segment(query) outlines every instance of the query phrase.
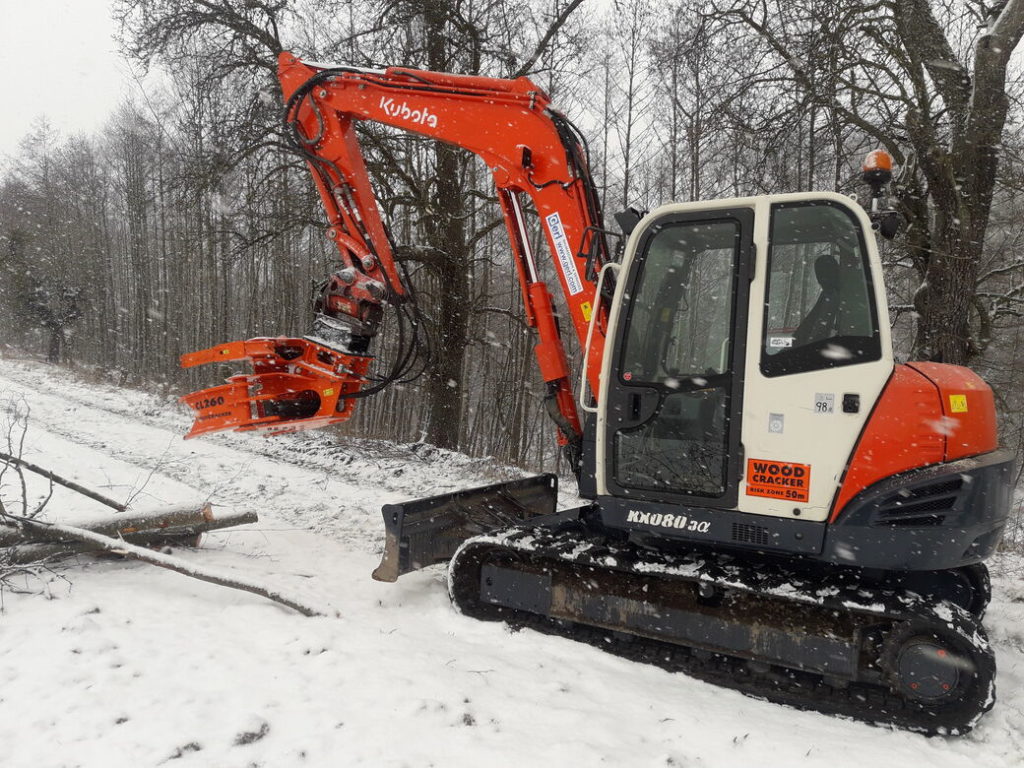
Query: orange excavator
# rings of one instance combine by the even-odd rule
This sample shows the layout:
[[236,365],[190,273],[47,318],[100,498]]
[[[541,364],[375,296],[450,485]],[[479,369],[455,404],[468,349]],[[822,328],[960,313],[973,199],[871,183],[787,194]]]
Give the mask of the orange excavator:
[[[386,551],[373,577],[384,581],[447,560],[451,600],[466,615],[558,634],[778,702],[929,733],[965,733],[994,705],[995,663],[980,620],[991,595],[985,562],[998,545],[1009,510],[1012,455],[998,444],[992,391],[966,368],[929,362],[894,363],[876,233],[892,237],[899,224],[885,197],[892,161],[882,152],[870,154],[863,179],[872,187],[867,211],[848,197],[827,192],[772,195],[670,205],[616,215],[623,243],[612,251],[582,135],[529,79],[503,80],[398,68],[375,70],[304,62],[285,52],[279,62],[286,126],[320,193],[340,262],[318,292],[310,334],[227,343],[182,357],[183,366],[248,359],[254,371],[184,398],[196,417],[189,437],[227,429],[281,433],[348,420],[357,402],[405,375],[423,331],[413,291],[379,211],[356,133],[357,121],[375,121],[456,145],[479,155],[492,173],[529,324],[537,333],[536,355],[559,440],[577,476],[581,506],[556,509],[557,477],[550,474],[383,507]],[[567,314],[582,349],[581,379],[575,388],[552,298],[531,245],[524,194],[538,216]],[[388,370],[376,373],[371,348],[385,309],[399,317],[398,350]]]

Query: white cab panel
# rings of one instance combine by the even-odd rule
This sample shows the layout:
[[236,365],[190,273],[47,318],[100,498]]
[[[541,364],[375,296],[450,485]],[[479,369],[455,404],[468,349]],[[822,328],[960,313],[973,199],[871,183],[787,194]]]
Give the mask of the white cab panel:
[[[755,268],[750,286],[746,332],[738,328],[734,342],[745,344],[745,374],[734,386],[743,390],[743,404],[739,427],[744,452],[735,510],[814,521],[825,520],[848,460],[872,408],[893,370],[886,299],[876,244],[867,215],[854,200],[832,193],[802,193],[661,206],[643,219],[629,239],[609,320],[608,343],[613,344],[625,315],[630,270],[646,228],[667,216],[748,208],[754,212]],[[769,284],[769,236],[773,210],[801,208],[812,202],[842,211],[864,234],[861,246],[869,269],[867,291],[873,298],[880,348],[879,358],[867,362],[799,372],[768,375],[762,369],[762,349],[766,344],[785,345],[785,333],[771,328],[772,340],[765,339],[766,292]],[[598,495],[608,495],[610,441],[607,427],[609,381],[616,373],[617,350],[608,350],[603,359],[602,388],[598,400],[596,476]],[[766,472],[809,472],[809,484],[795,494],[799,499],[785,498],[784,482],[772,487],[772,477],[750,476],[749,465],[751,459],[773,463],[761,466]],[[855,396],[859,403],[856,413],[843,412],[844,396]],[[841,345],[827,345],[826,355],[841,358],[846,352]],[[715,507],[714,500],[691,498],[694,505]],[[805,276],[805,280],[818,292],[825,290]],[[782,497],[763,495],[778,492]]]

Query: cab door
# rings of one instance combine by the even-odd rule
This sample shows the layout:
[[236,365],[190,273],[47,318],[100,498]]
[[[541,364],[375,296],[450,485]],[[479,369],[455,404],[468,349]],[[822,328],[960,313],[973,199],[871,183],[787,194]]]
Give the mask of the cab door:
[[853,451],[894,368],[882,269],[870,222],[862,208],[847,197],[832,193],[817,192],[770,196],[758,202],[758,218],[765,247],[752,286],[743,421],[743,441],[746,453],[745,477],[740,489],[739,509],[747,513],[793,521],[827,521]]
[[613,496],[728,508],[736,506],[741,470],[740,435],[748,303],[753,251],[753,210],[747,207],[709,211],[666,213],[645,226],[631,261],[624,266],[622,298],[612,332],[611,358],[600,426],[606,492]]

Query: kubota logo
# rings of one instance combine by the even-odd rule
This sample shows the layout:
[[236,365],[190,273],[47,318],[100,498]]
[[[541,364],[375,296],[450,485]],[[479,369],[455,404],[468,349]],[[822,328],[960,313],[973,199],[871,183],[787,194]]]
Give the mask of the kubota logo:
[[419,109],[411,109],[406,102],[396,103],[393,98],[381,97],[380,104],[380,108],[386,115],[419,124],[426,125],[435,129],[438,125],[438,119],[436,115],[430,113],[427,108]]

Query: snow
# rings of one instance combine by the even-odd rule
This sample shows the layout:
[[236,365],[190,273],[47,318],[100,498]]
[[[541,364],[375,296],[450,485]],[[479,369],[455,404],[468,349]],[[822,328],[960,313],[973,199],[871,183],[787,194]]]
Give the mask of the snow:
[[947,437],[952,437],[960,426],[959,420],[952,417],[943,416],[936,420],[927,422],[935,433]]
[[852,352],[848,349],[840,345],[833,344],[829,344],[821,351],[821,355],[827,359],[834,360],[844,360],[852,358]]
[[309,61],[303,60],[302,63],[310,67],[320,69],[342,69],[351,72],[355,72],[368,74],[381,75],[385,74],[387,70],[380,69],[357,67],[349,64]]
[[[1005,555],[995,565],[995,597],[986,621],[999,663],[998,702],[973,733],[963,738],[928,738],[782,707],[616,657],[582,644],[464,618],[449,605],[443,568],[427,569],[386,585],[369,579],[383,545],[380,505],[513,476],[512,470],[423,446],[401,446],[319,433],[268,438],[234,434],[184,442],[189,416],[168,399],[79,381],[49,366],[5,360],[0,371],[0,395],[23,395],[33,408],[26,459],[55,468],[120,500],[136,493],[135,509],[207,499],[229,511],[258,510],[260,524],[209,535],[201,549],[175,551],[184,559],[267,583],[296,598],[339,612],[340,618],[308,618],[254,595],[224,589],[141,563],[83,557],[45,585],[49,595],[4,593],[0,624],[0,764],[5,768],[63,768],[101,766],[340,766],[477,768],[481,766],[844,766],[849,765],[1020,766],[1024,759],[1024,558]],[[47,511],[69,523],[103,512],[100,506],[58,489]]]

